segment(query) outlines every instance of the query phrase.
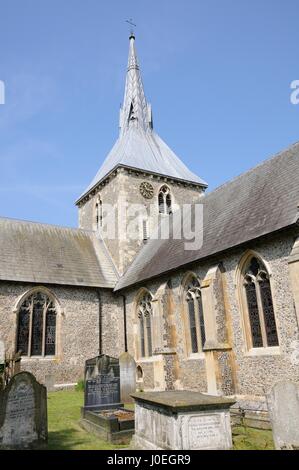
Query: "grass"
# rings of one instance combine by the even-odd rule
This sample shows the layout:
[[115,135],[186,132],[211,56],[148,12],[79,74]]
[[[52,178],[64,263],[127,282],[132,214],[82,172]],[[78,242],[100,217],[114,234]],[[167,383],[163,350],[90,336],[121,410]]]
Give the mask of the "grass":
[[[129,446],[119,445],[114,445],[101,440],[96,436],[83,430],[79,425],[80,413],[80,409],[83,404],[83,390],[66,390],[48,394],[48,424],[49,430],[48,449],[55,450],[113,450],[126,448]],[[271,431],[259,430],[251,428],[237,427],[233,427],[233,441],[235,450],[269,450],[274,448]],[[133,409],[133,405],[129,405],[125,407]]]
[[66,390],[50,393],[48,395],[48,449],[55,450],[102,450],[121,449],[127,446],[119,445],[114,445],[101,440],[96,436],[83,430],[79,425],[80,413],[80,409],[83,404],[83,391]]
[[234,450],[274,450],[274,445],[272,436],[272,432],[269,430],[264,430],[238,426],[232,428],[233,438]]

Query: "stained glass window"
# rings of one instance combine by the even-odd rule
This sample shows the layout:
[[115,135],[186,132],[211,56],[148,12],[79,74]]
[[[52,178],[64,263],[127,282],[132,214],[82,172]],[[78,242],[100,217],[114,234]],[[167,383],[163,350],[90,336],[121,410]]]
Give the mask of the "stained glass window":
[[148,355],[148,356],[152,356],[152,344],[151,327],[151,319],[149,315],[146,317],[146,321],[147,337]]
[[42,355],[43,330],[43,306],[41,302],[37,302],[33,301],[32,320],[32,328],[31,351],[31,356],[38,355]]
[[252,343],[253,347],[263,347],[262,335],[261,330],[259,315],[258,305],[257,300],[257,296],[255,283],[252,281],[247,283],[245,287],[247,300],[249,319],[251,329]]
[[140,331],[140,351],[141,357],[148,357],[152,356],[152,324],[151,326],[152,318],[152,298],[150,294],[145,294],[140,300],[138,306],[139,327]]
[[199,352],[198,351],[197,332],[196,326],[195,315],[194,303],[193,299],[190,299],[186,302],[188,302],[189,320],[190,331],[191,343],[191,349],[193,353]]
[[25,305],[20,309],[19,314],[19,321],[18,332],[17,349],[19,352],[20,350],[22,354],[27,355],[28,349],[29,335],[29,331],[30,313],[28,309]]
[[265,325],[268,346],[278,346],[279,342],[278,341],[277,331],[275,319],[272,299],[271,290],[269,279],[266,278],[259,281],[259,284],[261,295],[263,309],[263,313]]
[[141,355],[143,357],[145,357],[145,345],[144,328],[144,318],[142,314],[140,314],[139,319],[140,333],[140,337]]
[[191,351],[193,353],[199,352],[199,344],[202,350],[206,340],[205,330],[203,309],[202,300],[199,282],[197,278],[193,277],[192,278],[186,287],[186,298],[188,309],[188,315],[190,335]]
[[252,347],[256,348],[278,346],[279,344],[272,297],[269,275],[265,266],[260,260],[255,257],[252,257],[247,265],[244,275],[244,286],[245,290],[248,314],[249,318]]
[[199,320],[200,330],[202,343],[204,346],[206,339],[205,328],[203,312],[202,298],[201,294],[199,290],[197,290],[197,296],[196,294],[198,308]]
[[45,355],[55,355],[56,330],[56,312],[54,307],[52,303],[51,303],[47,310],[46,321],[45,345]]
[[19,351],[25,356],[40,356],[55,355],[56,341],[56,312],[55,305],[45,293],[37,292],[26,298],[19,309],[18,320],[17,349]]

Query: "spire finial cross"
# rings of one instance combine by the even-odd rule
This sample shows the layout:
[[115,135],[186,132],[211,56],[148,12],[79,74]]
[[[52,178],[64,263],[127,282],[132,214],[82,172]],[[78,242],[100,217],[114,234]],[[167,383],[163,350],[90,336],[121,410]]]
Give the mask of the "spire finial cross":
[[131,19],[125,21],[131,26],[130,31],[131,36],[134,36],[134,27],[138,26],[134,23],[133,22],[132,18],[129,18]]

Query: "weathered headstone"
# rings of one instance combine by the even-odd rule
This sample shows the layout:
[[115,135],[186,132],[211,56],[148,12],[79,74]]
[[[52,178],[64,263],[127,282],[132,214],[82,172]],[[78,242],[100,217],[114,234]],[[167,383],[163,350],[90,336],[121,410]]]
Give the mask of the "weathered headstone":
[[84,410],[97,410],[121,407],[120,392],[120,373],[119,360],[106,355],[101,355],[86,361],[85,366],[85,391]]
[[184,391],[146,392],[132,394],[135,401],[135,434],[132,441],[133,449],[158,450],[229,450],[232,446],[232,437],[229,408],[236,402],[234,400],[202,394],[198,392]]
[[55,376],[53,374],[49,374],[45,376],[45,385],[46,387],[48,392],[51,392],[55,390]]
[[291,382],[280,382],[275,384],[267,396],[268,410],[272,428],[274,444],[276,449],[294,449],[299,450],[299,385]]
[[21,372],[13,377],[5,389],[0,392],[0,447],[5,448],[19,448],[38,447],[47,441],[47,399],[46,388],[42,385],[38,383],[33,375],[27,372]]
[[119,356],[120,372],[120,385],[121,401],[124,403],[130,403],[135,402],[130,395],[136,391],[136,364],[134,359],[128,352],[124,352]]

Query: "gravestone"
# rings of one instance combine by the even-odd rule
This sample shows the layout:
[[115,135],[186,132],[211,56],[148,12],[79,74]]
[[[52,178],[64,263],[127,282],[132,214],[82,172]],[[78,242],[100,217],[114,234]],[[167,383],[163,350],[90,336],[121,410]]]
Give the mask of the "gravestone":
[[121,444],[128,444],[134,432],[134,412],[131,410],[125,410],[121,402],[120,391],[120,364],[118,359],[106,355],[102,355],[86,361],[85,366],[85,394],[84,407],[81,408],[81,417],[80,424],[84,429],[97,435],[102,439],[111,442]]
[[47,441],[47,399],[46,388],[42,385],[38,383],[33,375],[27,372],[20,372],[12,377],[9,383],[4,390],[0,391],[0,447],[5,448],[11,448],[15,449],[20,448],[39,447]]
[[49,392],[55,391],[55,376],[53,374],[49,374],[45,376],[45,385],[47,389],[48,393]]
[[291,382],[280,382],[275,384],[267,396],[268,410],[272,428],[274,444],[276,449],[294,449],[299,450],[299,385]]
[[130,395],[136,391],[136,364],[134,359],[128,352],[124,352],[119,356],[120,372],[120,384],[121,402],[126,403],[130,403],[135,402]]
[[120,371],[119,360],[106,355],[101,355],[86,361],[85,366],[85,391],[84,410],[95,410],[117,408],[122,406],[120,398]]

